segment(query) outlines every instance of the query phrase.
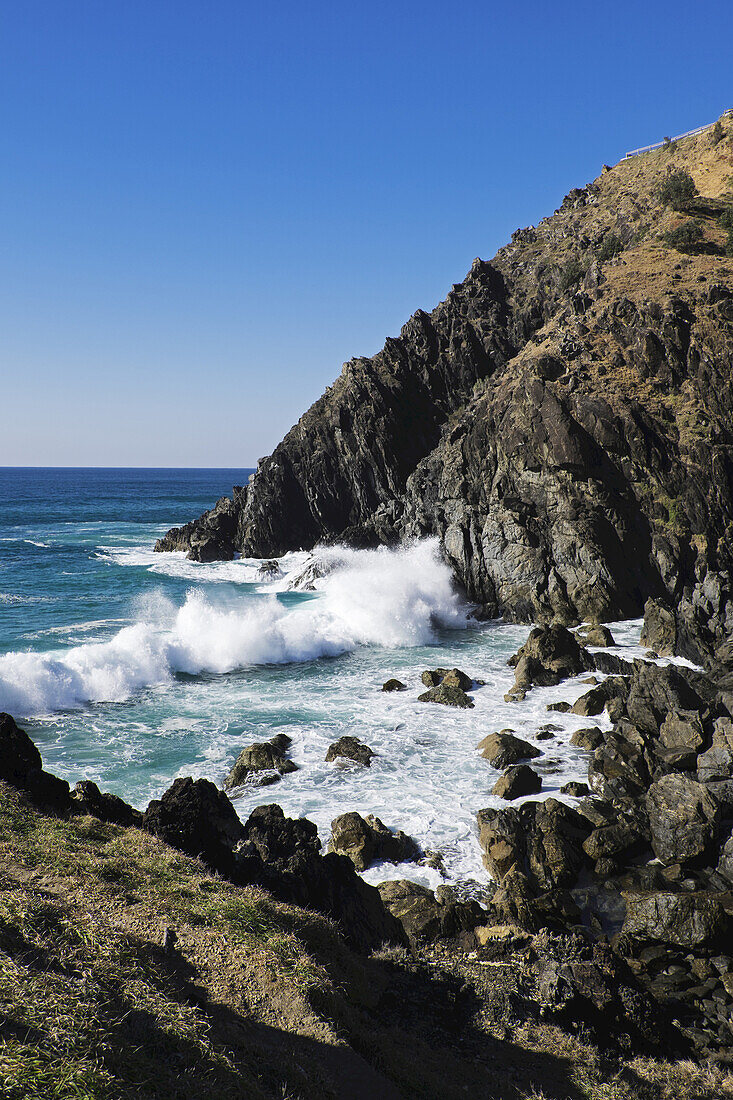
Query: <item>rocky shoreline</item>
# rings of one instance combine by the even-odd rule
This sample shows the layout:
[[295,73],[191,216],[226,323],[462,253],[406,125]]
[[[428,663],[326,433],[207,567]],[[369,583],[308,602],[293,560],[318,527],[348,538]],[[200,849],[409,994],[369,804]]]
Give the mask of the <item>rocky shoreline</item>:
[[[328,853],[323,854],[315,825],[305,819],[287,819],[277,804],[261,805],[242,823],[224,791],[205,779],[179,779],[142,813],[87,780],[74,787],[44,771],[38,750],[8,714],[0,716],[0,778],[20,790],[44,812],[67,817],[80,814],[149,832],[238,885],[260,885],[281,901],[313,909],[337,921],[347,943],[368,954],[387,943],[420,951],[432,949],[505,965],[532,963],[535,1002],[554,1019],[582,1019],[596,1030],[610,1029],[632,1046],[653,1034],[671,1050],[726,1064],[733,1061],[733,717],[733,674],[644,660],[626,661],[608,649],[590,650],[582,643],[588,635],[556,625],[534,628],[511,662],[517,679],[510,695],[519,707],[533,684],[558,684],[580,672],[595,671],[595,683],[572,707],[576,714],[607,712],[613,723],[607,732],[591,725],[573,736],[579,751],[588,751],[588,793],[572,806],[554,798],[510,804],[533,791],[505,789],[506,809],[477,809],[478,840],[494,885],[479,902],[446,885],[434,891],[402,879],[371,887],[357,874],[373,861],[427,858],[411,838],[389,831],[379,819],[350,812],[335,820]],[[504,780],[529,772],[541,750],[505,731],[487,735],[481,747],[489,769]],[[424,680],[461,691],[472,683],[459,669],[426,671]],[[657,604],[648,603],[644,641],[664,649],[665,637]],[[358,766],[369,766],[368,747],[357,743],[344,748],[357,753]],[[590,639],[609,641],[597,626]],[[288,746],[277,745],[278,761]]]

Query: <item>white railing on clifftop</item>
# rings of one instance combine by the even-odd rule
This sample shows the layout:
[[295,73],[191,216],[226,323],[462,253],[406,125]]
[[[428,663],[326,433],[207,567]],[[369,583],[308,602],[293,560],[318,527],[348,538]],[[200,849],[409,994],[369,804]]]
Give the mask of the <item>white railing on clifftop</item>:
[[[661,141],[642,147],[633,150],[629,152],[624,156],[624,160],[662,147],[666,144],[670,144],[688,136],[692,136],[702,132],[714,126],[716,122],[713,122],[685,132],[677,135],[671,138],[666,138]],[[733,108],[730,108],[723,112],[722,117],[729,117],[733,115]]]

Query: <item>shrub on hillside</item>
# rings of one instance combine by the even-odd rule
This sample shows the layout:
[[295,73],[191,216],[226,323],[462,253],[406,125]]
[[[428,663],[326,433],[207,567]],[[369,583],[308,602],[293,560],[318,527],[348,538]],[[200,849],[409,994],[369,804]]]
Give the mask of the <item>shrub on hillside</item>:
[[598,260],[602,262],[608,261],[623,251],[624,246],[619,236],[614,232],[610,230],[604,237],[597,254]]
[[711,143],[714,147],[724,138],[724,131],[720,120],[717,120],[712,129],[711,136]]
[[566,264],[561,273],[560,280],[560,285],[563,290],[568,290],[579,282],[585,276],[585,268],[578,259],[572,259]]
[[697,219],[691,219],[664,234],[663,239],[667,245],[679,251],[689,253],[699,251],[704,235],[701,222]]
[[671,206],[675,209],[680,209],[684,203],[695,196],[697,192],[693,179],[687,171],[681,169],[670,173],[666,176],[660,185],[658,193],[660,201]]

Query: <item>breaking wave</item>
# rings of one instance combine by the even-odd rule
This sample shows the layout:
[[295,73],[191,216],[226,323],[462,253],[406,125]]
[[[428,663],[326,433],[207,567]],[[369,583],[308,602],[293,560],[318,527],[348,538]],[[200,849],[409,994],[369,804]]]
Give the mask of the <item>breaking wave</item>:
[[319,584],[319,594],[288,608],[273,595],[249,593],[225,602],[199,587],[189,590],[182,605],[177,608],[162,596],[139,607],[138,621],[119,630],[111,639],[51,652],[12,652],[0,657],[0,709],[26,717],[80,706],[93,702],[120,702],[143,689],[166,683],[176,674],[226,673],[256,665],[289,663],[338,656],[365,645],[396,647],[424,645],[434,641],[436,628],[466,626],[466,608],[454,590],[450,570],[440,556],[436,540],[425,540],[405,548],[356,551],[340,547],[321,550],[318,555],[331,569]]

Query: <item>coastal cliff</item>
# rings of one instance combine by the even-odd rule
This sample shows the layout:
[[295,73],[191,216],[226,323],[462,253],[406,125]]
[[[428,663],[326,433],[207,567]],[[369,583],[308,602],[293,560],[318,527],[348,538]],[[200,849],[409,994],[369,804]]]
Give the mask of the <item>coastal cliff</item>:
[[733,120],[728,116],[716,127],[607,169],[587,187],[571,191],[557,211],[534,228],[519,230],[491,262],[475,260],[466,278],[430,314],[418,311],[375,357],[347,362],[339,378],[298,422],[245,486],[194,522],[168,532],[155,549],[184,551],[200,562],[242,555],[264,558],[330,540],[365,546],[437,534],[458,580],[486,615],[522,620],[601,620],[640,614],[649,597],[672,609],[676,650],[697,660],[717,661],[733,626],[730,577],[733,552],[733,260],[730,256],[733,158]]

